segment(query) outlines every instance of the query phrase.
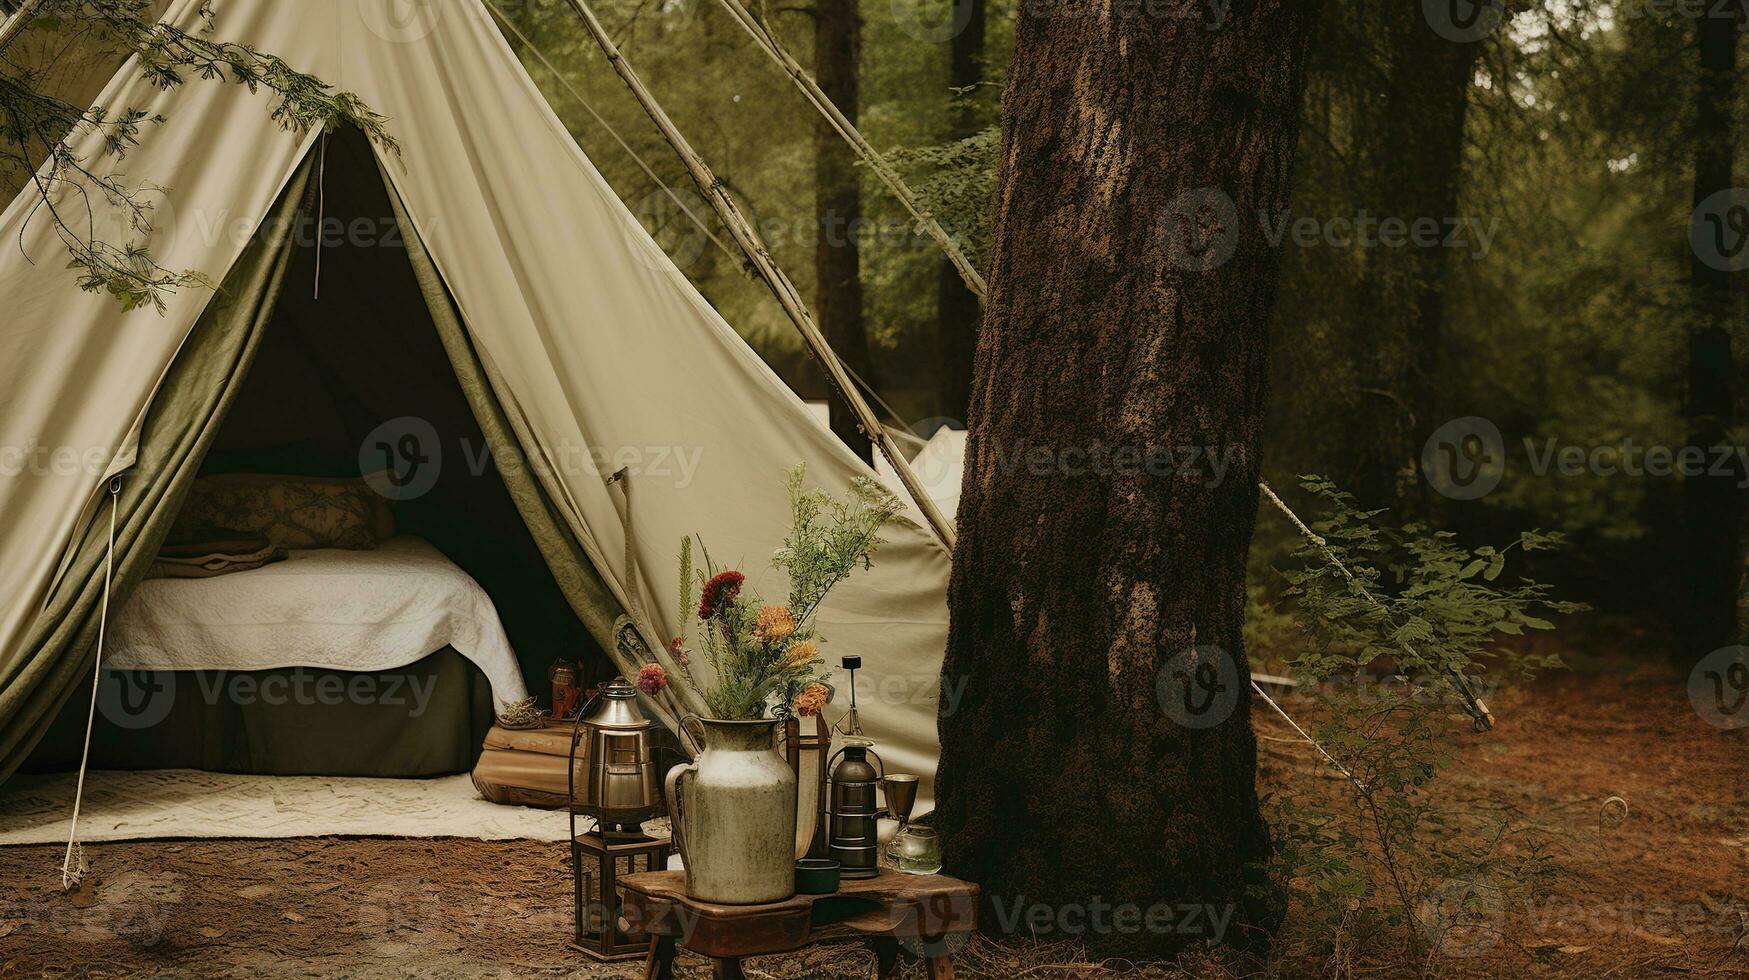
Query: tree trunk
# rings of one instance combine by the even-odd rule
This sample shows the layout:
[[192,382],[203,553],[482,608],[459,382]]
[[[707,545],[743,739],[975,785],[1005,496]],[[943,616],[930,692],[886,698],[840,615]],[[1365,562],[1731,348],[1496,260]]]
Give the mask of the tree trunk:
[[[1711,248],[1708,236],[1739,234],[1727,211],[1749,205],[1740,195],[1733,196],[1734,115],[1740,7],[1731,6],[1695,20],[1700,72],[1696,91],[1693,201],[1696,236],[1691,237],[1691,291],[1693,311],[1688,337],[1686,415],[1689,445],[1708,449],[1728,445],[1734,418],[1733,361],[1730,328],[1739,305],[1731,247],[1743,248],[1742,240]],[[1736,640],[1737,587],[1742,575],[1739,541],[1744,504],[1740,468],[1733,453],[1720,467],[1709,453],[1704,472],[1685,476],[1682,487],[1685,535],[1686,609],[1680,617],[1681,659],[1692,661]],[[1708,228],[1709,217],[1720,229]]]
[[[986,894],[985,929],[1084,940],[1095,954],[1168,954],[1190,943],[1255,939],[1279,921],[1279,902],[1251,890],[1272,850],[1255,791],[1255,749],[1241,627],[1246,562],[1256,511],[1268,337],[1280,261],[1257,217],[1287,206],[1312,5],[1294,0],[1238,0],[1217,30],[1194,18],[1135,16],[1054,17],[1023,4],[1006,95],[990,300],[977,348],[944,677],[965,686],[959,703],[940,717],[939,819],[949,871],[981,882]],[[1183,906],[1204,904],[1233,921],[1185,920]]]
[[[982,312],[979,300],[966,285],[952,262],[943,258],[938,275],[938,325],[939,415],[964,422],[967,414],[977,330]],[[949,139],[958,140],[973,136],[984,126],[981,95],[974,89],[983,82],[987,0],[949,0],[956,29],[950,40],[950,86],[959,91],[950,102]],[[962,7],[967,20],[962,28],[956,24]]]
[[[1438,223],[1436,240],[1391,247],[1375,243],[1368,254],[1363,292],[1365,314],[1360,325],[1363,389],[1348,394],[1354,411],[1347,427],[1353,446],[1353,471],[1347,487],[1367,507],[1392,506],[1404,517],[1427,517],[1432,501],[1431,489],[1418,471],[1424,441],[1445,421],[1440,395],[1447,278],[1457,255],[1444,243],[1449,221],[1463,217],[1458,214],[1469,94],[1482,41],[1456,42],[1433,29],[1419,4],[1388,0],[1392,42],[1383,130],[1369,168],[1378,177],[1377,218]],[[1465,235],[1472,247],[1477,243],[1472,232]]]
[[[851,370],[870,384],[875,384],[863,311],[859,240],[862,222],[860,172],[854,152],[825,118],[815,121],[816,313],[828,343]],[[815,23],[814,76],[823,91],[853,124],[858,117],[858,83],[861,21],[856,0],[817,0]],[[850,408],[835,396],[830,401],[831,429],[864,460],[873,460],[871,434],[863,432]]]

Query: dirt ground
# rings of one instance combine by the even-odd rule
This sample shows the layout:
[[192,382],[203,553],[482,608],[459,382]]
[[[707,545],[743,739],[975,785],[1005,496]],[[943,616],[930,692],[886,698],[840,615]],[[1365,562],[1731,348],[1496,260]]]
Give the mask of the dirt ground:
[[[1480,922],[1455,948],[1414,958],[1390,945],[1330,943],[1320,910],[1293,906],[1276,952],[1264,961],[1206,952],[1172,964],[1088,963],[1075,946],[979,940],[958,957],[961,977],[1432,975],[1749,976],[1749,730],[1726,732],[1703,721],[1689,703],[1687,678],[1666,667],[1557,673],[1493,705],[1501,720],[1495,733],[1466,738],[1461,758],[1439,785],[1455,801],[1518,808],[1550,841],[1547,857],[1563,872],[1551,894],[1533,901],[1481,903]],[[435,839],[296,839],[292,840],[127,842],[92,846],[95,889],[74,899],[58,895],[58,848],[0,848],[0,977],[167,974],[632,977],[634,967],[602,968],[570,948],[570,882],[563,844]],[[1259,784],[1265,792],[1342,800],[1343,788],[1303,745],[1275,740],[1287,734],[1279,719],[1256,715],[1263,743]],[[874,956],[856,946],[748,961],[749,977],[873,977]],[[680,976],[709,976],[705,961],[682,954]]]

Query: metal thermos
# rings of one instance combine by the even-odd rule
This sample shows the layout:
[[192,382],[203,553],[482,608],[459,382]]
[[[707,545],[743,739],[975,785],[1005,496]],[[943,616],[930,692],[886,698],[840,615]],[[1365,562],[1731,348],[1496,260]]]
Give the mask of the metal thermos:
[[829,792],[829,856],[840,863],[842,879],[872,878],[879,874],[878,861],[877,821],[883,810],[876,803],[876,791],[883,774],[868,759],[872,753],[868,739],[850,737],[834,757]]
[[623,678],[616,677],[599,691],[597,709],[577,721],[572,778],[572,800],[576,810],[594,816],[602,829],[634,830],[660,808],[662,799],[651,755],[651,721],[644,717],[636,703],[637,689]]

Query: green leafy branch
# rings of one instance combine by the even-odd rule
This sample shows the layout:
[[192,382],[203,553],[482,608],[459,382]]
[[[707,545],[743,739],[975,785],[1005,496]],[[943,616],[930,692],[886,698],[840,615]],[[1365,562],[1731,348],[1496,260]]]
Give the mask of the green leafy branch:
[[[1461,697],[1446,678],[1499,676],[1525,682],[1539,670],[1561,666],[1559,659],[1499,643],[1501,637],[1555,628],[1548,616],[1581,611],[1583,605],[1554,599],[1545,584],[1505,577],[1510,556],[1558,548],[1561,536],[1529,530],[1504,547],[1465,548],[1452,533],[1415,524],[1390,528],[1323,477],[1307,476],[1300,486],[1324,507],[1324,516],[1310,527],[1325,543],[1301,542],[1282,574],[1299,623],[1313,642],[1288,660],[1306,688],[1319,690],[1320,717],[1311,727],[1313,735],[1352,776],[1366,829],[1363,835],[1345,829],[1333,815],[1286,805],[1276,815],[1286,854],[1309,862],[1296,872],[1309,877],[1321,901],[1333,901],[1343,914],[1375,914],[1394,927],[1419,921],[1432,887],[1488,865],[1494,846],[1469,847],[1452,830],[1453,819],[1426,790],[1439,772],[1451,764]],[[1389,884],[1393,907],[1375,908],[1371,883],[1360,870],[1368,859],[1368,837]],[[1494,843],[1521,823],[1507,816],[1487,838]],[[1541,880],[1531,870],[1495,876],[1522,881]]]
[[[144,241],[152,232],[154,185],[128,186],[115,172],[101,173],[73,149],[73,141],[92,133],[101,138],[101,156],[117,162],[140,143],[145,127],[163,123],[164,117],[139,108],[78,107],[43,93],[44,67],[33,68],[0,52],[0,162],[0,166],[28,173],[36,198],[27,220],[46,212],[66,250],[82,290],[108,292],[128,311],[150,304],[162,314],[167,296],[186,286],[213,287],[211,279],[197,271],[173,271],[157,263]],[[296,70],[280,58],[248,46],[214,38],[213,5],[207,0],[198,8],[198,29],[191,31],[154,19],[151,0],[46,0],[26,30],[74,36],[133,58],[132,64],[156,89],[171,90],[191,79],[241,85],[254,93],[264,88],[276,94],[270,116],[288,132],[333,131],[343,125],[355,125],[382,146],[396,148],[383,119],[352,93],[336,90],[314,76]],[[106,209],[120,215],[123,241],[105,241],[98,232],[98,198]]]

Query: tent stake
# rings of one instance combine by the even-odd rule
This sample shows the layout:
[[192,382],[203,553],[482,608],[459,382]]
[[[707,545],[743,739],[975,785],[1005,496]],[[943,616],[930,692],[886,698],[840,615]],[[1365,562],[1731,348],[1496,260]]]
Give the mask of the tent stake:
[[612,65],[686,167],[699,192],[708,200],[753,268],[767,284],[813,354],[820,360],[838,393],[852,409],[862,430],[878,445],[940,541],[952,552],[957,540],[954,528],[926,492],[892,437],[880,423],[821,332],[795,286],[776,263],[758,235],[705,161],[693,148],[634,71],[584,0],[568,0]]

